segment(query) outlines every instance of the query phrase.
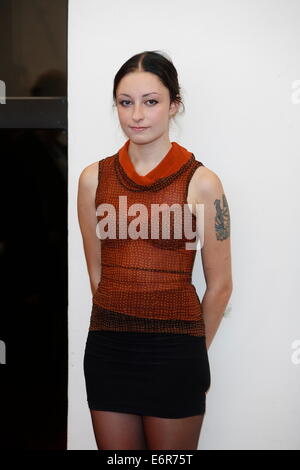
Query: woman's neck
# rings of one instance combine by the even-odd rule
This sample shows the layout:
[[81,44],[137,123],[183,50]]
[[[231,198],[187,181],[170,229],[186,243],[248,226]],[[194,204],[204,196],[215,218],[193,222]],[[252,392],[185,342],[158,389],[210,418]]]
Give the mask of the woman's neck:
[[173,146],[168,138],[163,140],[159,139],[155,141],[143,144],[144,143],[136,143],[130,140],[128,148],[128,154],[131,161],[137,173],[142,176],[148,173],[160,163]]

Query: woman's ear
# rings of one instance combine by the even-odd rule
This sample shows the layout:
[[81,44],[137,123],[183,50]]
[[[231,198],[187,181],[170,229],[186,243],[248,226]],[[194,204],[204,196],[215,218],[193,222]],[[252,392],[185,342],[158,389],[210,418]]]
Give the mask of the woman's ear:
[[[177,115],[177,111],[178,113],[180,103],[176,102],[177,101],[173,101],[170,106],[169,115],[171,119],[176,113]],[[179,96],[178,94],[177,96]]]

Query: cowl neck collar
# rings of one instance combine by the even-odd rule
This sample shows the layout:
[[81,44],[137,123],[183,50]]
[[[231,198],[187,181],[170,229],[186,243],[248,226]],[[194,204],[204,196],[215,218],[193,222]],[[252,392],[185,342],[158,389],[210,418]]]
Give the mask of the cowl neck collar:
[[119,162],[127,175],[131,180],[140,185],[149,185],[154,183],[159,179],[170,176],[175,173],[185,164],[190,160],[193,154],[176,142],[171,142],[172,146],[168,152],[158,164],[158,165],[145,175],[141,175],[137,173],[128,153],[130,139],[128,139],[118,152]]

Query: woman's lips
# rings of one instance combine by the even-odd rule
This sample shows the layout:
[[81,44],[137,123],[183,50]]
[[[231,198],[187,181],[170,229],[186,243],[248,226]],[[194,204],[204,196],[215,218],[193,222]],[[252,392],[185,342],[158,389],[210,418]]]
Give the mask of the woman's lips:
[[132,127],[130,128],[134,131],[140,132],[147,129],[147,127]]

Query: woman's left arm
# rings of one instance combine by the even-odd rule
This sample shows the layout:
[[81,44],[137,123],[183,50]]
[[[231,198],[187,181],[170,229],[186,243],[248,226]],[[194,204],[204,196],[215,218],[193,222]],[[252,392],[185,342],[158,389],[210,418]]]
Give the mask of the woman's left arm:
[[231,266],[230,211],[222,183],[219,177],[212,171],[205,167],[201,167],[198,175],[196,187],[196,203],[204,205],[204,211],[202,237],[204,234],[203,244],[201,250],[201,254],[204,274],[206,282],[206,290],[201,303],[202,307],[206,333],[206,345],[208,349],[217,331],[233,289]]

